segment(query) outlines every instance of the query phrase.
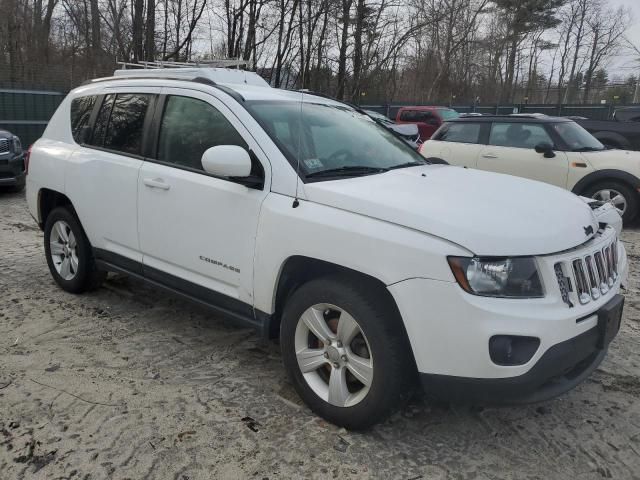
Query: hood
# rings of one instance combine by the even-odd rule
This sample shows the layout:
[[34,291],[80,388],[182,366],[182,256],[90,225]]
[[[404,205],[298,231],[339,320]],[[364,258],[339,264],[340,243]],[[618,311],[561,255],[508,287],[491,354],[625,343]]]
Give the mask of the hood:
[[423,167],[404,168],[370,176],[304,184],[305,193],[309,201],[376,218],[439,237],[457,244],[480,256],[508,256],[549,254],[572,248],[585,242],[593,233],[585,234],[585,228],[592,227],[594,233],[599,228],[590,207],[577,196],[560,188],[539,182],[506,175],[443,165],[428,165]]

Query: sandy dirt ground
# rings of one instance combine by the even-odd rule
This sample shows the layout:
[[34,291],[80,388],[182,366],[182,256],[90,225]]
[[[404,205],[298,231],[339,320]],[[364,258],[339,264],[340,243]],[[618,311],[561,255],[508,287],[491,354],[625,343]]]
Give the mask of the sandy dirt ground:
[[512,408],[476,408],[436,405],[420,397],[385,422],[364,433],[346,432],[317,418],[300,402],[286,378],[277,344],[259,340],[251,331],[234,328],[195,306],[124,277],[112,276],[99,291],[77,297],[55,287],[45,264],[41,233],[29,216],[23,194],[1,194],[0,199],[0,479],[165,479],[188,480],[216,478],[467,479],[563,479],[640,478],[640,309],[639,282],[640,231],[632,229],[623,234],[631,262],[631,280],[623,326],[604,363],[584,384],[562,397],[540,405]]

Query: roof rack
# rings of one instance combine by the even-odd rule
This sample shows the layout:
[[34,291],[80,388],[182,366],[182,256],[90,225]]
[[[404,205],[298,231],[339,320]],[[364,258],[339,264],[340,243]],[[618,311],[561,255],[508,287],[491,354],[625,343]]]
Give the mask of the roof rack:
[[116,62],[123,70],[128,69],[151,69],[174,68],[200,68],[204,67],[215,68],[234,68],[239,69],[242,67],[247,67],[250,63],[239,58],[235,59],[231,58],[229,59],[212,59],[204,61],[188,62],[164,61],[165,60],[153,61],[123,62]]

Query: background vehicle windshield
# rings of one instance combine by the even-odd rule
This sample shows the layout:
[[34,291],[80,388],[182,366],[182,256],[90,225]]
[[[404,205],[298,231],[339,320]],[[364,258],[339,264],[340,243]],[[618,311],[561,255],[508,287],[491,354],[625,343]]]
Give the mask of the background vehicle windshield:
[[456,111],[452,109],[438,109],[438,113],[441,117],[444,120],[448,120],[460,117],[460,114]]
[[553,124],[553,128],[560,136],[571,151],[596,151],[603,150],[606,148],[600,142],[581,126],[573,122],[563,122],[559,123]]
[[299,156],[301,173],[307,175],[333,169],[363,167],[363,169],[387,169],[410,163],[426,164],[423,158],[403,141],[368,117],[346,106],[309,103],[304,103],[301,109],[300,102],[286,101],[254,101],[247,103],[249,110],[279,147],[292,164],[296,166]]

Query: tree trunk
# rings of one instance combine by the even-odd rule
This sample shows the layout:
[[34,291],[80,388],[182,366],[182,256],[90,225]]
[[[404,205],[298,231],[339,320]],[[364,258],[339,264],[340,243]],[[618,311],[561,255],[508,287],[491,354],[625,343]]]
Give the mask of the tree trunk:
[[145,32],[145,56],[148,61],[154,61],[156,53],[155,38],[155,12],[156,8],[155,1],[157,0],[147,0],[147,14]]
[[341,101],[344,97],[346,78],[346,66],[347,58],[348,38],[350,23],[350,11],[353,0],[342,0],[342,17],[341,40],[339,51],[339,55],[338,68],[336,97]]

